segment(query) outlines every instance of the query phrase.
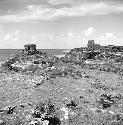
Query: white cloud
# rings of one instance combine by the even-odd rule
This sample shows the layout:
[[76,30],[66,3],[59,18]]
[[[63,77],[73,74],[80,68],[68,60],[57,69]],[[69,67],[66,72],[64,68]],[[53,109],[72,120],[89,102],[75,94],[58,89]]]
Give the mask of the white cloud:
[[[0,23],[2,20],[2,22],[6,21],[7,22],[16,22],[35,21],[46,20],[46,21],[50,20],[54,20],[58,18],[65,17],[79,16],[94,15],[109,14],[118,13],[122,13],[123,11],[123,3],[111,2],[106,2],[106,1],[104,2],[96,2],[90,3],[88,2],[75,5],[74,4],[70,7],[54,8],[50,6],[36,5],[31,5],[27,6],[26,10],[20,11],[19,13],[6,15],[0,16]],[[61,3],[62,0],[55,0],[54,4],[55,3],[56,4]],[[54,0],[50,0],[51,3],[51,1],[53,2]],[[67,0],[68,2],[72,0]]]
[[87,36],[93,35],[94,31],[95,33],[95,28],[91,27],[89,27],[85,32],[84,30],[84,34]]
[[112,33],[106,33],[105,38],[108,39],[116,39],[117,37]]
[[115,34],[110,32],[111,33],[105,33],[104,35],[100,36],[99,37],[97,40],[98,41],[102,44],[107,44],[107,45],[111,44],[115,44],[114,45],[119,43],[117,43],[118,41],[117,42],[118,38]]
[[107,41],[108,40],[116,40],[117,38],[115,34],[113,33],[105,33],[104,35],[100,36],[99,35],[99,40]]
[[75,34],[71,31],[69,32],[68,32],[67,36],[70,37],[71,37]]
[[48,2],[52,5],[56,5],[65,4],[69,4],[73,2],[75,0],[49,0]]
[[16,37],[11,40],[13,41],[17,41],[19,38]]
[[4,40],[7,40],[11,38],[11,34],[7,34],[6,36],[5,34]]
[[20,32],[20,30],[16,30],[16,31],[5,35],[4,38],[5,41],[9,40],[9,39],[13,41],[17,41],[18,39],[18,38],[14,36],[17,36]]
[[18,35],[20,32],[20,30],[16,30],[14,34],[14,35]]

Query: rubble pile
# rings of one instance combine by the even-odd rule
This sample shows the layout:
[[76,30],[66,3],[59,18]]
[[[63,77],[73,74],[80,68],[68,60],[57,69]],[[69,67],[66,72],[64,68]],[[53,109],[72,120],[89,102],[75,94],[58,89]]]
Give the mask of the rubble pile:
[[99,61],[104,61],[105,63],[111,61],[116,62],[114,63],[123,62],[123,57],[121,52],[120,55],[117,55],[117,53],[110,53],[112,52],[104,53],[99,52],[101,51],[96,52],[98,51],[83,51],[82,49],[78,48],[77,48],[72,50],[63,57],[60,59],[64,62],[69,63],[80,64],[80,65],[84,63],[87,63],[86,60],[89,60],[88,63],[91,59],[91,61],[95,61],[96,63],[96,60],[98,64]]
[[28,53],[23,50],[21,52],[10,59],[6,61],[6,62],[1,65],[2,68],[7,70],[12,71],[18,72],[20,71],[25,72],[29,71],[31,72],[35,72],[37,70],[44,69],[49,67],[50,68],[57,62],[58,58],[59,57],[52,56],[52,57],[47,55],[45,52],[43,52],[36,50],[36,51],[32,53],[29,51]]
[[91,52],[83,51],[83,49],[81,48],[75,48],[77,49],[72,49],[70,52],[65,55],[65,57],[62,57],[61,60],[66,63],[70,63],[79,64],[81,65],[82,64],[86,61],[84,60],[91,59],[95,59],[97,55],[98,56],[100,53],[101,52]]
[[82,66],[82,67],[86,69],[90,69],[102,71],[117,73],[121,75],[123,74],[123,66],[122,68],[123,60],[123,47],[115,46],[111,45],[107,46],[99,46],[99,48],[95,47],[97,44],[93,43],[93,46],[88,45],[87,47],[81,48],[77,48],[73,49],[63,57],[60,59],[65,63],[69,63]]

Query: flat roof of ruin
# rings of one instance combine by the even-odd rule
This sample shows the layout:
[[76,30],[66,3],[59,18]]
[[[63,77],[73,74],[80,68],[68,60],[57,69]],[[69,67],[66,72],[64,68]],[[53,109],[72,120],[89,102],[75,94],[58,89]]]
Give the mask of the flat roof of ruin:
[[24,47],[26,47],[37,46],[34,44],[28,44],[24,45]]

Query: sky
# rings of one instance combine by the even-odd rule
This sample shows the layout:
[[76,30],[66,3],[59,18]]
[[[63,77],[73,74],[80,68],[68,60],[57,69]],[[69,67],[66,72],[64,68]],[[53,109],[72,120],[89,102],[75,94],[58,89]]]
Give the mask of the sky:
[[95,40],[95,43],[103,45],[123,45],[123,0],[0,0],[0,49],[23,49],[25,44],[33,43],[37,45],[37,48],[42,49],[70,49],[80,47],[85,47],[88,40]]

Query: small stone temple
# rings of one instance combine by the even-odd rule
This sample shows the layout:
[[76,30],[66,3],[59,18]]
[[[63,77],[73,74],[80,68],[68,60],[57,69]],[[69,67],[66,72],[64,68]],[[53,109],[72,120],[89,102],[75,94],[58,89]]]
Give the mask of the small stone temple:
[[26,44],[25,46],[24,44],[25,50],[25,52],[29,54],[34,54],[36,51],[36,45],[34,44]]

